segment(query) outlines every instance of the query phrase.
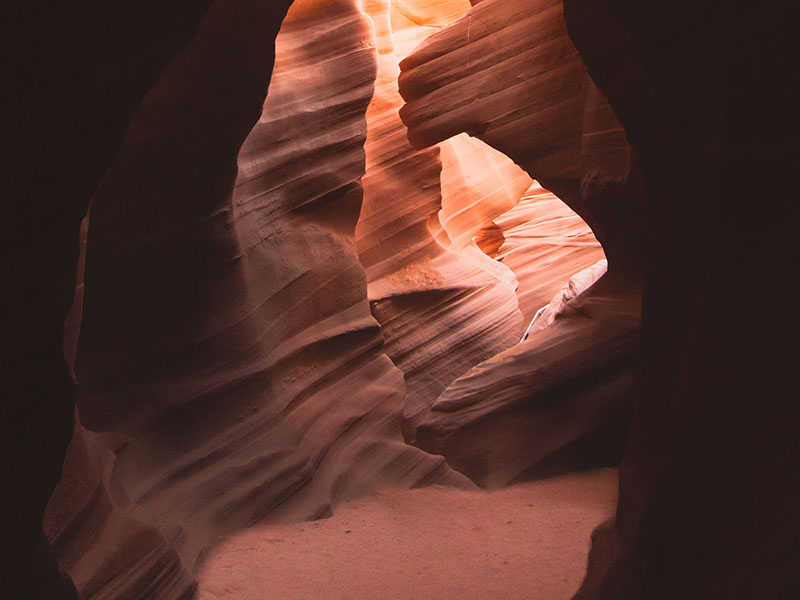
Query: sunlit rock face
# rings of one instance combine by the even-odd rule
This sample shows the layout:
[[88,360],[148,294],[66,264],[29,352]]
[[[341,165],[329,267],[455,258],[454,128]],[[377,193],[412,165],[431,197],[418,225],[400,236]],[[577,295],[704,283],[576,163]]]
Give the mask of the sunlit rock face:
[[[87,254],[85,303],[78,358],[81,419],[91,430],[120,432],[107,439],[116,453],[112,474],[132,518],[155,527],[189,574],[210,540],[262,517],[289,519],[325,516],[337,501],[384,485],[470,484],[441,460],[403,443],[399,425],[405,389],[403,375],[386,355],[379,326],[370,313],[363,270],[352,238],[361,203],[366,109],[372,97],[375,67],[369,23],[351,2],[343,1],[318,11],[296,2],[280,32],[269,95],[264,103],[272,64],[269,11],[256,2],[246,10],[219,5],[196,40],[170,65],[135,117],[125,145],[93,202]],[[178,597],[179,586],[158,597]]]
[[467,247],[481,228],[493,219],[513,208],[532,183],[530,177],[510,159],[478,139],[462,133],[439,144],[442,167],[442,207],[438,215],[438,221],[447,236],[442,236],[443,242],[454,249],[462,249]]
[[[489,218],[514,204],[528,180],[505,156],[494,160],[503,167],[474,176],[490,191],[483,193],[471,186],[458,166],[443,167],[438,147],[419,151],[411,147],[397,112],[403,101],[397,92],[398,56],[394,42],[395,36],[407,45],[420,28],[387,2],[376,1],[363,4],[374,24],[378,54],[378,70],[375,95],[367,112],[366,173],[364,180],[364,201],[356,233],[357,248],[367,275],[370,302],[386,342],[386,352],[404,373],[407,387],[403,413],[405,434],[412,438],[416,421],[446,385],[471,367],[518,341],[522,328],[513,274],[488,258],[471,241],[472,234]],[[474,194],[474,202],[463,207],[466,214],[483,200],[484,210],[474,217],[467,214],[462,223],[443,228],[440,219],[445,191],[451,196],[450,213],[455,212],[452,206]],[[457,149],[448,149],[451,163],[458,163],[460,156]],[[450,231],[459,244],[451,244]],[[475,160],[475,156],[466,155],[463,160]],[[522,185],[513,183],[515,177],[522,180]]]
[[[583,465],[615,463],[622,449],[628,416],[639,322],[642,199],[638,173],[621,127],[602,94],[596,89],[567,33],[561,3],[554,0],[486,0],[473,6],[462,18],[430,36],[402,61],[399,88],[407,104],[400,111],[412,146],[424,147],[467,132],[506,154],[545,187],[533,187],[516,206],[501,215],[486,215],[492,224],[472,234],[517,276],[520,307],[528,324],[525,342],[480,364],[449,385],[418,420],[417,445],[429,451],[443,454],[452,465],[486,487],[502,485],[521,477],[538,476]],[[581,274],[563,292],[559,289],[579,270]],[[586,292],[577,299],[572,292],[578,287]],[[607,267],[609,272],[594,286]]]
[[492,221],[502,233],[503,243],[495,250],[495,258],[513,271],[519,283],[517,291],[521,310],[527,324],[531,321],[538,310],[548,304],[554,296],[571,276],[604,259],[603,251],[587,224],[558,198],[537,184],[528,189],[517,205]]
[[463,132],[476,136],[509,157],[566,203],[590,225],[603,246],[612,270],[635,270],[639,243],[640,194],[624,133],[605,100],[594,87],[577,52],[567,34],[561,3],[556,0],[483,0],[458,21],[432,35],[401,62],[400,91],[406,102],[400,113],[408,128],[410,142],[416,147],[430,146]]

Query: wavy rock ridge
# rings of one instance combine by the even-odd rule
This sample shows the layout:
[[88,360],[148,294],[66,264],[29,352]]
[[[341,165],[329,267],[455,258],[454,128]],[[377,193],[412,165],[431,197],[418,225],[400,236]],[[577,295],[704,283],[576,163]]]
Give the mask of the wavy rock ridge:
[[[407,104],[400,110],[413,146],[425,147],[466,131],[506,154],[560,198],[534,188],[521,202],[477,235],[493,254],[518,275],[520,306],[529,323],[547,304],[546,318],[528,329],[531,335],[525,342],[485,361],[449,385],[418,419],[418,445],[429,451],[443,454],[450,464],[485,486],[500,486],[521,477],[618,460],[625,434],[639,324],[641,192],[638,174],[623,132],[606,101],[592,83],[566,29],[560,2],[549,0],[483,0],[460,19],[430,36],[401,62],[400,90]],[[608,260],[608,275],[570,304],[559,290],[566,278],[603,258],[592,234],[561,200],[590,225]],[[603,267],[585,272],[590,281],[603,273]]]
[[[363,11],[350,0],[324,6],[304,0],[293,5],[276,38],[273,70],[272,38],[278,31],[272,10],[255,3],[234,7],[216,3],[196,39],[173,61],[138,109],[123,147],[94,199],[87,246],[86,285],[77,362],[81,421],[101,435],[78,430],[70,470],[51,508],[49,533],[80,589],[91,598],[191,597],[194,574],[206,548],[218,538],[259,519],[307,519],[328,515],[337,502],[383,486],[474,485],[439,458],[404,443],[422,425],[420,444],[429,450],[438,444],[432,432],[448,431],[447,459],[478,482],[491,487],[529,473],[543,458],[604,426],[620,405],[591,388],[574,402],[597,414],[566,434],[557,427],[552,440],[534,439],[529,457],[498,467],[510,455],[489,432],[485,439],[494,452],[476,471],[458,458],[461,431],[472,427],[458,410],[469,406],[493,420],[508,399],[496,385],[504,369],[549,372],[560,382],[568,371],[556,364],[581,362],[573,345],[593,335],[606,350],[617,338],[619,323],[602,310],[586,310],[572,323],[560,312],[547,336],[557,338],[557,352],[540,342],[515,347],[524,327],[519,303],[535,288],[540,298],[601,254],[589,231],[551,197],[536,199],[541,230],[563,217],[582,245],[574,257],[559,246],[563,271],[547,280],[542,245],[516,248],[518,280],[508,266],[511,244],[525,236],[514,230],[512,209],[532,182],[529,176],[502,153],[463,133],[422,151],[411,146],[398,112],[403,102],[397,91],[398,63],[424,36],[462,26],[466,3],[449,1],[431,9],[414,3],[365,2]],[[480,251],[475,241],[493,218],[504,230],[497,262]],[[578,131],[578,160],[586,156],[588,124]],[[523,388],[535,396],[544,393],[540,380],[524,378]],[[459,433],[436,420],[444,411],[457,416]],[[111,539],[120,550],[105,561],[96,560]],[[76,464],[94,465],[81,480]],[[502,401],[475,404],[486,393]],[[476,381],[471,367],[491,376]],[[522,450],[514,434],[506,442]],[[530,208],[531,191],[519,208]]]
[[401,63],[399,89],[406,103],[400,112],[414,147],[430,146],[463,132],[476,136],[515,161],[545,188],[553,192],[591,226],[609,259],[609,269],[633,270],[639,241],[637,230],[641,200],[625,134],[603,96],[596,89],[567,33],[561,3],[555,0],[485,0],[472,7],[464,17],[432,35]]
[[[359,255],[367,273],[369,295],[374,315],[381,325],[387,353],[404,373],[407,389],[403,413],[405,434],[411,438],[418,415],[426,409],[447,384],[472,366],[515,343],[522,327],[511,274],[500,269],[474,248],[474,254],[453,252],[436,241],[431,232],[431,222],[438,223],[437,215],[442,207],[442,181],[444,173],[437,148],[418,151],[411,148],[406,137],[406,130],[397,113],[402,101],[397,92],[397,60],[392,35],[404,26],[410,30],[410,23],[402,23],[403,15],[392,15],[389,2],[371,2],[364,4],[374,23],[378,53],[378,72],[375,95],[367,113],[368,128],[366,145],[367,167],[364,179],[364,202],[356,233]],[[464,186],[463,181],[450,184],[457,194]]]
[[[404,380],[385,353],[379,327],[370,314],[363,271],[356,256],[352,237],[361,202],[360,179],[364,171],[364,112],[371,97],[375,69],[365,18],[351,3],[343,2],[321,14],[296,4],[280,31],[269,97],[261,110],[272,57],[256,14],[239,14],[236,21],[209,26],[168,68],[135,117],[126,144],[95,198],[89,235],[84,313],[78,360],[81,416],[91,429],[122,432],[109,440],[115,451],[112,477],[130,516],[157,528],[164,540],[153,557],[174,555],[170,565],[158,558],[148,579],[184,578],[182,584],[152,592],[160,597],[180,597],[192,588],[181,573],[192,573],[203,550],[213,539],[270,513],[271,518],[311,518],[328,514],[336,501],[382,485],[415,485],[438,482],[469,486],[440,460],[404,444],[399,429]],[[100,598],[142,593],[141,580],[125,576],[97,589],[77,562],[90,560],[87,554],[71,562],[76,580],[88,596]],[[188,93],[215,101],[191,102]],[[62,557],[79,552],[66,544]],[[217,54],[220,47],[231,47],[230,54]]]
[[[726,10],[710,1],[539,0],[398,0],[366,9],[384,32],[377,37],[352,1],[299,0],[280,35],[274,91],[264,103],[275,57],[274,41],[290,1],[91,1],[66,4],[11,3],[7,13],[9,109],[3,112],[6,212],[0,264],[3,471],[8,481],[0,533],[11,551],[0,563],[0,591],[9,598],[77,599],[77,591],[57,570],[53,548],[86,597],[191,599],[193,570],[215,538],[260,517],[299,518],[327,513],[337,500],[380,484],[468,483],[440,460],[402,443],[402,413],[411,411],[419,445],[440,446],[457,467],[488,486],[573,467],[627,414],[631,362],[638,352],[636,407],[623,466],[618,518],[598,531],[581,600],[794,598],[800,596],[797,565],[799,456],[797,442],[797,249],[794,220],[797,111],[786,57],[797,55],[798,38],[788,3],[749,3]],[[554,296],[529,337],[449,381],[481,354],[481,338],[428,337],[417,324],[450,317],[436,294],[467,290],[449,299],[458,323],[487,337],[489,355],[507,341],[489,326],[513,322],[513,262],[526,315],[555,283],[503,248],[528,235],[512,223],[531,207],[526,202],[504,218],[529,180],[505,160],[459,135],[466,132],[499,150],[582,216],[604,248],[609,272],[581,293],[602,267],[582,271]],[[397,58],[411,146],[401,140],[395,89],[381,80],[373,103],[376,40],[388,33],[395,50],[377,71],[395,77]],[[73,310],[80,229],[93,194],[85,273],[85,311]],[[414,174],[409,214],[387,194],[406,172]],[[441,338],[443,348],[463,348],[473,359],[446,363],[427,351]],[[356,237],[366,167],[370,212]],[[644,278],[641,345],[637,346],[639,289]],[[476,180],[469,164],[492,165]],[[78,386],[71,371],[76,339]],[[391,171],[393,151],[404,168]],[[489,318],[479,325],[481,301]],[[431,312],[407,318],[422,305]]]

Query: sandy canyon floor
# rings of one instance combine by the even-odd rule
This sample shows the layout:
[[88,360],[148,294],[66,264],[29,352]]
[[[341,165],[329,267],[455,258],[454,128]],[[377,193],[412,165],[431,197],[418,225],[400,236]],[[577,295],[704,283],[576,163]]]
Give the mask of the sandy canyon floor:
[[218,545],[201,570],[199,600],[227,599],[232,600],[568,600],[582,582],[592,529],[615,512],[617,471],[605,469],[518,485],[494,492],[466,491],[438,486],[412,490],[388,490],[339,506],[331,518],[314,522],[256,526]]

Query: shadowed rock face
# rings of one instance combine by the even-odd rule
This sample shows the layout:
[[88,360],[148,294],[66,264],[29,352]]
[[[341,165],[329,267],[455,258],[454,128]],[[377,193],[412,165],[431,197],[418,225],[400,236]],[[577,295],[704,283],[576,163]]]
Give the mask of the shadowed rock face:
[[468,480],[452,472],[443,461],[404,444],[399,429],[404,388],[402,374],[385,354],[380,329],[370,313],[365,282],[352,237],[361,202],[366,108],[372,95],[375,66],[366,19],[349,1],[315,11],[300,2],[290,12],[275,43],[277,55],[268,98],[264,100],[272,68],[273,42],[259,2],[210,19],[195,41],[173,62],[139,108],[125,144],[93,202],[87,254],[86,289],[78,362],[81,416],[91,430],[115,432],[113,475],[133,517],[157,527],[190,574],[209,541],[260,518],[315,518],[329,514],[334,503],[382,485],[410,486],[438,482],[469,486]]
[[[206,13],[208,2],[123,6],[112,3],[11,9],[10,109],[5,116],[8,210],[2,252],[2,454],[10,489],[2,517],[4,541],[15,552],[1,564],[1,593],[14,598],[76,598],[76,589],[59,574],[46,539],[87,599],[192,598],[195,569],[214,540],[258,519],[302,519],[328,515],[337,502],[382,486],[473,485],[430,450],[485,487],[617,460],[635,395],[635,415],[622,475],[618,519],[598,531],[582,599],[791,598],[800,595],[795,541],[799,538],[796,357],[797,320],[791,312],[796,276],[791,159],[797,136],[796,107],[787,101],[785,57],[796,54],[796,36],[783,6],[720,11],[708,2],[566,2],[566,23],[560,0],[422,0],[297,2],[278,33],[289,2],[219,1]],[[608,258],[608,274],[593,236],[549,194],[529,184],[534,177],[587,221]],[[80,224],[88,235],[85,278],[78,256]],[[525,323],[549,300],[526,341],[516,345]],[[80,410],[76,418],[71,368],[77,352]],[[639,351],[639,297],[643,269],[645,299]],[[754,198],[770,198],[770,211],[754,205]]]
[[797,55],[797,37],[787,7],[777,3],[726,10],[711,2],[606,2],[565,2],[570,33],[600,89],[607,95],[639,158],[647,182],[647,266],[643,299],[642,346],[636,410],[620,480],[621,495],[616,526],[599,532],[582,598],[622,599],[689,597],[706,599],[789,598],[800,593],[797,547],[800,530],[796,507],[800,502],[800,454],[797,443],[799,389],[796,372],[798,319],[796,313],[775,308],[793,305],[798,282],[797,247],[793,221],[785,218],[794,208],[796,182],[790,166],[796,156],[797,112],[787,87],[784,57]]
[[[498,488],[527,478],[542,477],[582,468],[618,464],[629,417],[633,373],[639,330],[639,289],[608,276],[559,309],[552,322],[533,332],[528,339],[480,364],[449,385],[436,400],[420,424],[416,442],[421,448],[446,457],[449,464],[485,488]],[[585,274],[592,283],[597,276],[590,267]]]
[[2,240],[0,274],[4,287],[0,309],[2,404],[2,469],[14,492],[4,497],[1,531],[5,545],[13,550],[0,566],[0,586],[4,595],[15,598],[74,598],[71,586],[60,581],[41,529],[43,510],[60,476],[66,450],[73,432],[74,396],[72,376],[63,356],[63,323],[73,299],[80,225],[91,197],[121,143],[128,122],[139,101],[177,49],[191,37],[210,2],[201,0],[174,2],[165,8],[161,2],[116,2],[48,3],[21,3],[5,8],[7,54],[3,62],[7,105],[3,113],[4,192],[9,200],[4,216],[5,231]]

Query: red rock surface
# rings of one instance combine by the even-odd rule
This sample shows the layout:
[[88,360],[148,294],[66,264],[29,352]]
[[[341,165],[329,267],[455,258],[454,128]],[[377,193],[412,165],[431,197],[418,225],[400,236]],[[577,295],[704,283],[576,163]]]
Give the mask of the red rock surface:
[[[171,65],[141,107],[122,150],[93,202],[87,257],[85,302],[78,360],[81,417],[92,430],[122,432],[113,442],[116,458],[112,472],[135,517],[158,528],[190,574],[208,541],[269,514],[289,518],[324,517],[336,502],[389,483],[408,486],[439,481],[469,487],[468,481],[450,470],[443,461],[404,444],[399,429],[404,378],[384,352],[380,331],[369,310],[364,275],[354,250],[353,233],[361,202],[366,107],[370,99],[375,67],[365,17],[348,1],[320,12],[296,3],[280,31],[269,97],[263,103],[271,65],[271,44],[255,14],[237,12],[235,20],[215,21]],[[192,103],[197,94],[215,102]]]
[[[430,36],[401,62],[400,90],[407,103],[400,111],[413,145],[423,147],[466,131],[505,153],[557,196],[536,190],[503,216],[492,216],[493,223],[502,229],[505,240],[495,257],[513,270],[519,282],[519,303],[528,324],[545,305],[552,304],[526,341],[481,363],[449,385],[418,419],[417,445],[445,456],[450,464],[482,485],[496,487],[522,477],[618,460],[624,442],[639,327],[641,192],[639,174],[621,128],[602,95],[592,83],[567,33],[560,2],[488,0],[474,6],[464,17]],[[596,263],[606,254],[609,272],[602,286],[590,289],[570,305],[558,292],[571,275]],[[589,284],[602,273],[602,267],[587,273]]]
[[449,464],[485,488],[498,488],[524,479],[617,462],[623,446],[629,416],[634,363],[639,333],[639,289],[607,277],[573,300],[561,306],[550,322],[531,333],[528,339],[476,366],[446,388],[420,422],[415,443],[429,452],[444,455]]
[[[364,179],[364,202],[355,236],[361,262],[365,268],[372,311],[381,326],[387,354],[404,373],[407,388],[403,411],[405,435],[411,438],[418,419],[447,384],[474,365],[517,342],[523,326],[514,290],[512,274],[487,258],[473,245],[473,253],[448,248],[450,239],[436,241],[445,190],[457,195],[467,187],[457,172],[447,181],[438,148],[416,151],[409,144],[398,111],[403,102],[397,92],[398,59],[394,38],[415,28],[401,15],[391,13],[389,1],[364,4],[374,23],[378,53],[378,71],[374,98],[367,112],[366,171]],[[490,182],[499,179],[490,171],[482,176]],[[463,234],[470,240],[469,229]],[[485,221],[479,216],[478,226]]]
[[535,184],[522,197],[516,206],[493,220],[494,224],[502,231],[503,242],[496,251],[495,258],[513,271],[519,283],[517,293],[521,310],[528,325],[538,310],[548,304],[559,290],[571,276],[603,259],[604,253],[588,225],[553,194]]
[[400,488],[437,483],[473,488],[463,473],[487,488],[618,460],[632,411],[616,518],[597,529],[581,600],[793,598],[800,594],[797,566],[798,502],[796,346],[793,160],[798,130],[787,59],[797,53],[795,31],[786,5],[720,7],[710,2],[507,0],[297,1],[281,28],[287,2],[206,2],[89,2],[61,7],[19,3],[9,8],[8,110],[4,111],[5,233],[2,243],[0,324],[3,468],[7,490],[0,533],[12,553],[0,561],[0,596],[76,600],[77,589],[57,567],[53,552],[85,598],[189,600],[203,553],[221,538],[256,520],[288,521],[330,514],[334,506],[386,486]]
[[602,95],[598,93],[567,33],[560,2],[556,0],[486,0],[474,6],[463,18],[429,37],[401,62],[400,91],[406,102],[400,113],[409,130],[409,139],[415,147],[429,146],[465,131],[506,154],[583,218],[603,245],[613,270],[635,270],[638,257],[641,195],[623,131]]
[[[120,432],[105,437],[78,431],[73,452],[86,466],[85,474],[69,472],[51,505],[47,530],[66,566],[87,598],[134,596],[159,581],[149,593],[167,598],[191,593],[195,562],[210,540],[258,518],[292,519],[326,514],[335,502],[380,486],[443,482],[468,487],[468,481],[448,469],[444,463],[400,442],[398,425],[405,384],[388,357],[406,370],[406,406],[427,406],[451,379],[518,340],[521,329],[512,273],[479,252],[471,240],[485,221],[511,207],[530,180],[509,160],[475,140],[452,140],[446,147],[447,160],[409,148],[396,113],[401,103],[394,89],[398,58],[387,56],[366,124],[364,118],[375,74],[366,20],[346,1],[332,15],[307,2],[294,5],[277,40],[277,59],[269,97],[251,132],[271,62],[268,39],[261,38],[258,11],[223,22],[210,16],[199,37],[173,62],[139,109],[124,146],[95,198],[90,231],[86,303],[71,320],[71,348],[80,323],[81,415],[93,430]],[[420,183],[400,170],[420,154],[433,186],[419,191],[425,212],[413,217],[426,260],[407,262],[408,238],[396,246],[400,260],[384,245],[381,250],[403,295],[411,282],[426,281],[423,289],[447,294],[419,304],[413,284],[404,341],[416,346],[416,357],[398,359],[391,320],[382,322],[387,355],[365,302],[364,275],[353,253],[353,229],[360,204],[366,128],[366,214],[375,209],[396,217],[398,205],[380,205],[390,188],[406,195]],[[396,14],[392,30],[407,47],[413,29]],[[399,150],[406,160],[387,172],[386,161],[369,157]],[[96,559],[110,539],[121,549],[107,560]],[[387,314],[373,297],[372,309],[379,319]],[[369,287],[380,290],[386,277]],[[190,98],[215,98],[214,104]],[[409,316],[428,313],[427,321]]]

